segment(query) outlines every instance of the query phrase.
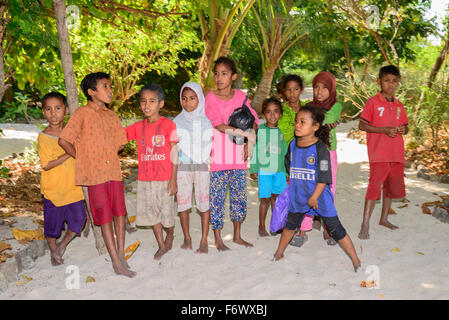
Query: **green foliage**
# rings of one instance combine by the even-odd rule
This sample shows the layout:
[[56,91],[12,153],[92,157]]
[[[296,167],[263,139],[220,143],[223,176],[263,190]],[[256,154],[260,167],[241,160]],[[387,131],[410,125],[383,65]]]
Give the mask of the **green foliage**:
[[15,92],[14,97],[12,102],[3,101],[0,105],[0,122],[9,122],[25,118],[28,122],[32,119],[42,118],[42,112],[40,108],[36,106],[31,107],[29,106],[31,99],[27,95],[20,92]]
[[0,160],[0,178],[7,179],[9,177],[8,172],[11,170],[7,168],[3,166],[2,165],[2,160]]

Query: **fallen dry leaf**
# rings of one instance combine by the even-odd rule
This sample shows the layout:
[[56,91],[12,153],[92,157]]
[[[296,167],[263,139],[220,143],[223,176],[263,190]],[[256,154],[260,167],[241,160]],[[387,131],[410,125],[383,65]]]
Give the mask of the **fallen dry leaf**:
[[401,251],[397,248],[395,248],[390,251],[394,252],[399,252]]
[[397,207],[399,208],[403,208],[408,207],[408,204],[404,204],[404,205]]
[[136,216],[129,216],[128,219],[129,222],[132,223],[136,220]]
[[13,234],[14,238],[20,242],[29,242],[35,240],[45,240],[45,237],[43,232],[42,229],[38,228],[34,230],[21,230],[17,228],[13,228]]
[[408,203],[411,201],[409,200],[405,198],[404,198],[400,201],[403,203]]
[[10,244],[5,242],[0,242],[0,253],[6,250],[11,250],[12,248]]
[[389,215],[393,215],[397,214],[391,207],[389,210],[389,214],[388,212]]
[[431,214],[431,212],[429,208],[424,204],[420,207],[422,208],[422,212],[425,214]]
[[372,281],[362,281],[362,282],[360,286],[361,287],[371,288],[376,286],[376,282],[374,280]]
[[417,252],[417,254],[422,255],[423,255],[425,254],[421,252]]
[[140,241],[135,241],[135,242],[127,247],[124,252],[129,254],[125,256],[125,260],[127,260],[132,256],[135,251],[139,246],[140,245]]
[[7,259],[14,257],[14,254],[10,253],[1,253],[0,256],[0,264],[4,262],[6,262]]
[[95,282],[96,280],[91,276],[87,276],[85,283],[86,281],[86,283]]

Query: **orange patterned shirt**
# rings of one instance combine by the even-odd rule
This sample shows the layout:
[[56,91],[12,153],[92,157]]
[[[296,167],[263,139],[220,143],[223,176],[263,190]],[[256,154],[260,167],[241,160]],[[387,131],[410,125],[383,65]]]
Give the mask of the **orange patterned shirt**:
[[117,115],[112,111],[104,107],[100,107],[91,101],[88,101],[87,105],[76,110],[71,116],[69,121],[59,137],[73,144],[76,150],[75,175],[75,184],[78,185],[88,186],[100,184],[109,181],[122,181],[121,169],[118,154],[119,148],[127,143],[126,133]]

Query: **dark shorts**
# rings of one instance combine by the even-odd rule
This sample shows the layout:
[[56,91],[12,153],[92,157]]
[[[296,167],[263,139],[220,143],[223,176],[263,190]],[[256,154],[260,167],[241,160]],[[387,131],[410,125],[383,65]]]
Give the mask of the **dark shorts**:
[[[346,236],[346,231],[339,220],[337,216],[331,217],[327,217],[321,216],[324,224],[332,238],[338,242]],[[288,214],[286,226],[285,228],[288,230],[296,230],[300,227],[305,215],[304,213],[293,213],[289,212]]]
[[109,181],[101,184],[91,186],[87,186],[89,199],[90,209],[91,209],[93,221],[95,225],[103,225],[112,222],[113,216],[126,216],[126,209],[123,185],[122,181]]
[[76,202],[63,206],[58,207],[53,204],[50,200],[44,198],[43,204],[44,218],[44,235],[49,238],[57,238],[60,236],[64,226],[64,221],[67,221],[67,225],[68,229],[78,234],[80,233],[85,223],[86,219],[86,213],[84,205],[84,200]]

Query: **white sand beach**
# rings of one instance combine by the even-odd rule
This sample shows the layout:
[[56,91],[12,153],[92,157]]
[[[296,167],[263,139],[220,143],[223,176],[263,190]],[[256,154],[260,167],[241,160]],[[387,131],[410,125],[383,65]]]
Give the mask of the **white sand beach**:
[[[200,216],[194,211],[191,215],[191,232],[194,250],[187,251],[180,248],[183,238],[179,218],[176,219],[174,247],[159,261],[152,260],[157,246],[152,230],[141,230],[125,236],[127,246],[137,240],[142,243],[128,262],[138,275],[132,279],[115,275],[107,255],[98,256],[94,243],[93,232],[88,238],[78,237],[68,247],[64,256],[65,265],[51,267],[49,253],[37,259],[34,268],[22,273],[33,279],[25,284],[10,284],[8,289],[0,295],[0,300],[9,299],[213,299],[295,299],[449,299],[449,225],[421,212],[421,203],[440,199],[437,195],[449,194],[449,185],[417,179],[414,171],[406,170],[406,184],[408,207],[397,208],[404,204],[398,201],[393,203],[393,208],[397,213],[388,219],[400,229],[393,231],[379,226],[381,203],[377,204],[371,219],[370,240],[358,239],[369,172],[365,145],[360,145],[357,141],[346,138],[346,132],[356,123],[352,122],[338,127],[338,159],[339,163],[336,198],[336,204],[340,219],[353,241],[362,263],[362,270],[354,274],[351,262],[339,246],[328,246],[322,238],[322,233],[316,230],[308,233],[309,241],[301,248],[289,246],[285,252],[285,258],[277,262],[271,261],[279,240],[279,235],[263,238],[258,237],[258,208],[257,183],[248,179],[248,215],[242,226],[242,237],[255,245],[251,249],[232,243],[232,224],[227,213],[222,234],[231,251],[219,252],[214,248],[213,233],[209,232],[209,254],[194,254],[199,244],[200,236]],[[359,285],[375,273],[371,269],[376,271],[378,288],[372,289],[364,288]],[[135,215],[135,194],[130,193],[126,196],[129,215]],[[85,282],[88,276],[94,278],[95,282]],[[79,270],[79,290],[75,280]]]

